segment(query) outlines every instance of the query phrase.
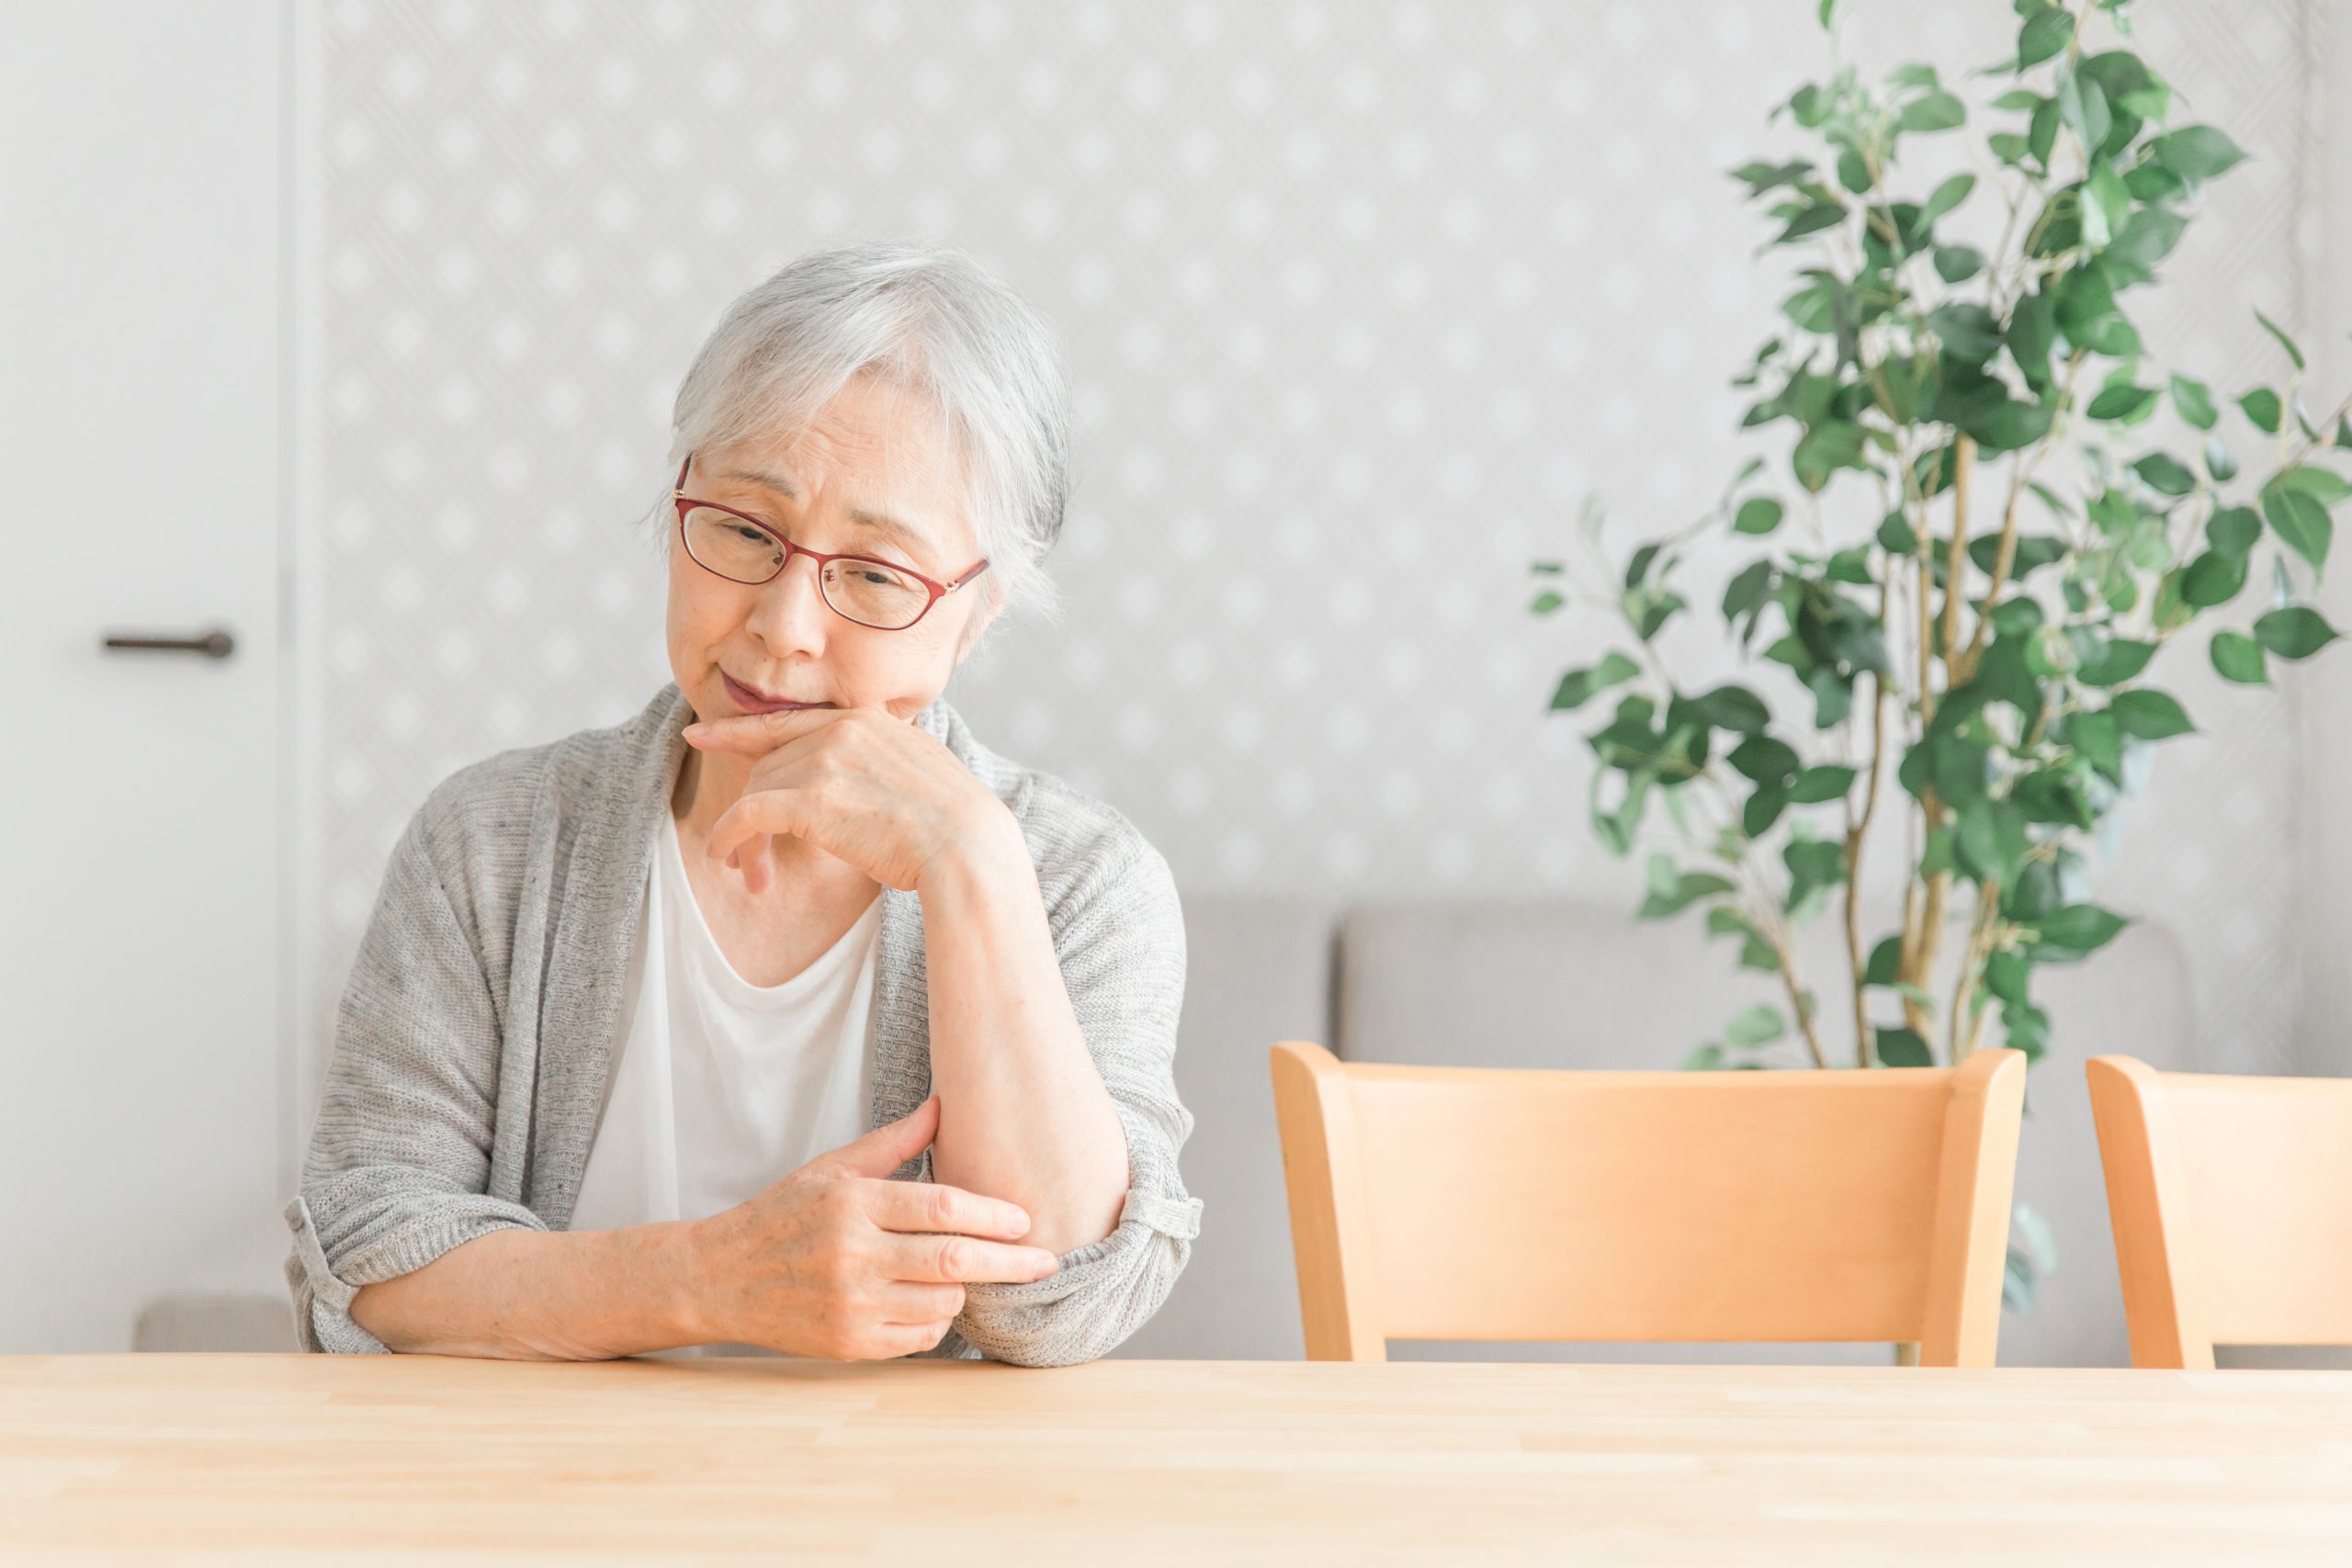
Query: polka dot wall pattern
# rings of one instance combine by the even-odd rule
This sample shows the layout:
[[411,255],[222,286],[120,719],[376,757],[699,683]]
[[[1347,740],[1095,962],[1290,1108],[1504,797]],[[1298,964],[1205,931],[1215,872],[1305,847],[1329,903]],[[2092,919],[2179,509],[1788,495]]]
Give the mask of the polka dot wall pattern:
[[[1629,898],[1634,878],[1584,828],[1585,750],[1573,725],[1544,716],[1552,678],[1600,633],[1524,615],[1526,560],[1556,547],[1587,491],[1601,491],[1629,534],[1680,525],[1710,502],[1742,455],[1728,374],[1768,329],[1784,275],[1723,171],[1776,142],[1765,113],[1825,61],[1809,6],[1735,0],[1411,4],[403,4],[324,0],[303,39],[301,594],[305,1053],[314,1066],[390,843],[430,785],[465,761],[633,713],[663,679],[658,518],[670,397],[700,338],[738,291],[804,250],[860,236],[944,240],[972,250],[1060,325],[1073,366],[1080,482],[1055,570],[1069,602],[1060,624],[1010,626],[949,690],[985,740],[1117,804],[1164,849],[1184,886],[1350,895],[1553,891]],[[2215,1066],[2275,1065],[2294,1025],[2292,696],[2233,691],[2189,669],[2181,686],[2206,734],[2168,750],[2103,880],[2112,902],[2196,931],[2198,1009]],[[2156,347],[2236,386],[2265,366],[2245,304],[2298,316],[2312,266],[2291,213],[2310,158],[2304,38],[2295,0],[2150,9],[2143,32],[2202,117],[2227,122],[2257,159],[2219,188],[2150,321]],[[1863,61],[1995,59],[2007,9],[1905,2],[1860,6],[1849,48]]]

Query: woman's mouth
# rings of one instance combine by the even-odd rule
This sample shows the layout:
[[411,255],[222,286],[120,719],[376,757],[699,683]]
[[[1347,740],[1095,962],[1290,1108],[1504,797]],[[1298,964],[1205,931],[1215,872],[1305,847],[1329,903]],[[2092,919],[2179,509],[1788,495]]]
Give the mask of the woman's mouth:
[[829,703],[800,702],[771,696],[745,685],[722,671],[722,679],[728,694],[734,703],[748,713],[763,713],[833,706]]

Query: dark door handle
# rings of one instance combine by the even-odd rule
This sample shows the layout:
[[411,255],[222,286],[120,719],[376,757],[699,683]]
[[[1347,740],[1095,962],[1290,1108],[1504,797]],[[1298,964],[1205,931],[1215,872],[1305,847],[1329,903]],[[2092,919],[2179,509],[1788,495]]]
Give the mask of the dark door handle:
[[223,660],[233,654],[235,644],[232,637],[227,630],[216,628],[192,637],[178,637],[129,634],[108,634],[103,637],[103,647],[108,650],[149,651],[195,654],[210,660]]

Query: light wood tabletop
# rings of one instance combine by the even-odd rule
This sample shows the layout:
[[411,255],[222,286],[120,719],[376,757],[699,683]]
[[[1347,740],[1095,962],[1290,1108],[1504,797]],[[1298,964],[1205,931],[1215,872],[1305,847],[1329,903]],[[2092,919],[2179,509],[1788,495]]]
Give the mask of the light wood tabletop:
[[1049,1371],[968,1362],[821,1363],[756,1358],[549,1364],[414,1357],[122,1355],[0,1358],[0,1561],[386,1562],[430,1553],[453,1561],[598,1562],[760,1557],[915,1562],[1548,1562],[1661,1563],[2352,1562],[2352,1373],[1110,1361]]

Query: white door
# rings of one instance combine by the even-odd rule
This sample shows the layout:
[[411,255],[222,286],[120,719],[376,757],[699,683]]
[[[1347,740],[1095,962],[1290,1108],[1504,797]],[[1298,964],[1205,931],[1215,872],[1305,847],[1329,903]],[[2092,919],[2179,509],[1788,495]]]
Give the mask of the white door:
[[[7,3],[0,62],[0,472],[8,476],[0,544],[0,1352],[128,1349],[136,1313],[160,1292],[193,1290],[279,1291],[288,1171],[279,1006],[280,761],[281,7],[270,0]],[[102,651],[108,632],[191,638],[217,629],[234,640],[232,653]]]

